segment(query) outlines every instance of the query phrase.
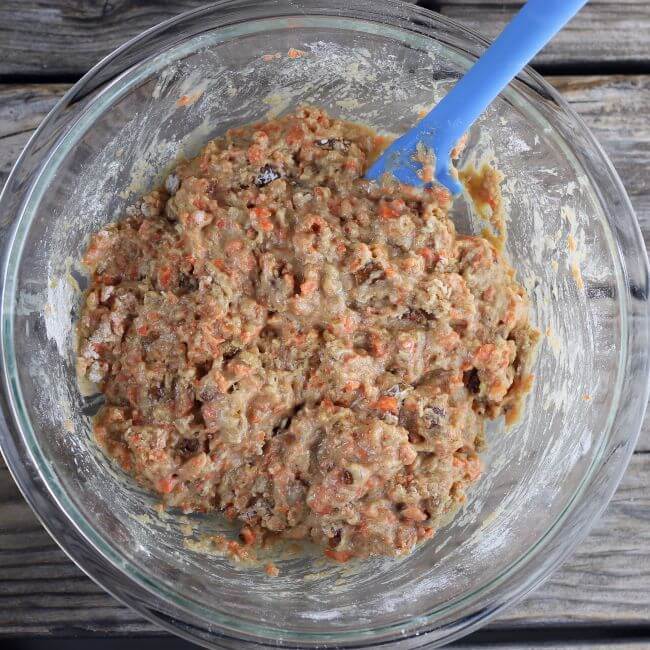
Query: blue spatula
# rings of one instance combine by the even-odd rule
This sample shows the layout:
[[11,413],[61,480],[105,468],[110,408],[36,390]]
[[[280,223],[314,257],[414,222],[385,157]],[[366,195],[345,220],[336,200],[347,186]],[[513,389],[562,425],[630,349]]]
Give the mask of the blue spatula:
[[416,149],[419,144],[435,156],[435,176],[437,181],[448,188],[455,195],[461,193],[461,186],[451,172],[451,151],[472,124],[515,76],[552,37],[586,4],[587,0],[529,0],[464,77],[460,79],[434,109],[412,128],[388,147],[366,173],[366,178],[377,181],[386,173],[392,174],[401,183],[416,186],[427,184],[418,175],[423,163],[415,160]]

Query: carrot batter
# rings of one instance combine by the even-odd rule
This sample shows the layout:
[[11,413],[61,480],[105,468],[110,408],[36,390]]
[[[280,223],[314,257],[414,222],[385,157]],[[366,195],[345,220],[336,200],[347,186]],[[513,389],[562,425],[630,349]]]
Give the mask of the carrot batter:
[[419,540],[430,538],[444,516],[465,500],[466,489],[481,476],[480,451],[485,419],[515,413],[531,383],[530,366],[538,332],[530,326],[528,299],[510,267],[488,239],[457,235],[448,213],[452,199],[440,186],[422,191],[386,182],[381,188],[363,180],[363,173],[379,142],[369,128],[329,118],[321,109],[304,108],[281,119],[229,131],[224,138],[209,142],[197,158],[179,165],[161,188],[147,195],[120,220],[95,234],[84,257],[92,278],[79,326],[79,373],[99,386],[107,401],[95,422],[96,439],[136,480],[158,492],[167,505],[188,512],[218,510],[241,522],[241,542],[251,546],[270,539],[309,539],[323,546],[327,555],[338,562],[374,554],[408,554]]

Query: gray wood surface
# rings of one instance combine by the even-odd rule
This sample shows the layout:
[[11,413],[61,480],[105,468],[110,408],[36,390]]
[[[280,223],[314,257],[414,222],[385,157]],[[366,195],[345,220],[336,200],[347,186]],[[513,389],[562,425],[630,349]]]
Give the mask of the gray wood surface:
[[[202,0],[158,0],[147,2],[140,0],[3,0],[0,4],[0,77],[21,75],[57,77],[81,75],[95,62],[132,36],[180,12],[207,4]],[[626,64],[637,69],[650,67],[650,3],[646,0],[591,0],[585,8],[544,50],[535,60],[534,64],[566,70],[581,64],[597,74],[603,66]],[[516,0],[418,0],[420,4],[464,23],[487,36],[494,37],[522,3]]]
[[17,158],[31,135],[41,121],[54,106],[69,86],[61,84],[33,84],[31,85],[0,85],[0,188],[3,186],[14,162]]
[[[580,12],[535,59],[535,64],[574,71],[577,66],[584,66],[594,73],[602,72],[604,67],[623,63],[640,67],[650,63],[650,42],[647,35],[650,28],[650,3],[646,0],[591,0]],[[494,38],[522,5],[522,0],[422,0],[419,4],[433,8],[445,15],[461,22],[489,38]]]
[[[575,554],[528,598],[496,619],[485,631],[507,634],[538,627],[563,629],[578,625],[591,629],[609,625],[650,627],[650,429],[650,419],[646,419],[636,452],[621,484],[607,511]],[[157,628],[115,601],[81,573],[56,546],[35,519],[17,491],[5,467],[0,467],[0,643],[3,635],[36,635],[69,636],[73,634],[158,634]],[[650,75],[610,75],[606,76],[563,76],[550,79],[590,126],[611,157],[625,183],[638,214],[647,242],[650,242],[650,183],[647,172],[650,155]],[[36,85],[0,85],[0,184],[31,132],[66,89],[64,84]],[[591,643],[555,643],[552,647],[599,647]],[[647,647],[650,636],[644,641],[626,643],[619,647]]]

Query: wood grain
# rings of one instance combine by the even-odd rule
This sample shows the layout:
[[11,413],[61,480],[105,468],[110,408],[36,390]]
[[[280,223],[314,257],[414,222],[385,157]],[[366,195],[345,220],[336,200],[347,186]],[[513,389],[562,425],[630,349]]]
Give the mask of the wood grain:
[[[647,36],[650,25],[650,4],[645,0],[591,0],[579,13],[542,51],[534,60],[533,65],[576,72],[576,66],[582,66],[593,72],[603,72],[603,66],[607,65],[609,69],[625,64],[643,68],[650,63],[650,42]],[[441,0],[421,0],[419,4],[429,7],[462,23],[490,39],[494,39],[524,2],[515,0]]]
[[[534,626],[605,625],[612,623],[650,627],[650,483],[650,421],[647,417],[635,456],[616,494],[602,519],[569,561],[530,597],[495,620],[486,630],[524,630]],[[157,628],[111,598],[79,571],[49,538],[19,494],[4,466],[0,466],[0,636],[39,635],[43,636],[160,634]],[[650,75],[560,77],[550,78],[590,126],[607,151],[624,179],[647,238],[650,242],[650,182],[646,176],[650,155]],[[0,85],[0,184],[24,142],[68,86],[60,85]]]
[[0,189],[4,184],[12,165],[19,155],[34,130],[70,86],[62,84],[42,84],[40,85],[0,85]]
[[[16,78],[25,75],[50,78],[79,76],[100,59],[125,41],[152,26],[179,13],[205,4],[204,0],[157,0],[149,2],[145,0],[4,0],[0,5],[0,76]],[[592,0],[582,11],[544,50],[535,60],[536,65],[565,69],[578,65],[586,66],[593,72],[601,72],[599,65],[650,66],[650,46],[647,35],[650,30],[650,4],[645,0]],[[495,36],[522,3],[509,0],[498,2],[491,0],[420,0],[419,4],[427,6],[461,22],[491,38]]]
[[46,634],[65,635],[81,632],[97,634],[118,634],[159,632],[159,629],[116,601],[93,582],[60,550],[37,520],[20,494],[0,457],[0,636],[26,634],[42,635]]
[[636,453],[619,487],[602,518],[597,522],[588,537],[565,564],[549,578],[547,582],[519,605],[504,613],[496,622],[501,625],[519,625],[583,623],[604,624],[610,622],[646,625],[650,623],[650,511],[650,486],[647,479],[650,468],[650,453]]
[[144,0],[4,0],[0,5],[0,75],[80,76],[100,59],[121,44],[148,28],[184,11],[207,4],[201,0],[158,0],[151,2]]
[[[620,176],[633,204],[645,238],[646,246],[650,246],[650,178],[647,173],[650,166],[650,75],[608,75],[604,76],[559,76],[547,78],[581,116],[606,151]],[[647,442],[650,448],[650,437]]]

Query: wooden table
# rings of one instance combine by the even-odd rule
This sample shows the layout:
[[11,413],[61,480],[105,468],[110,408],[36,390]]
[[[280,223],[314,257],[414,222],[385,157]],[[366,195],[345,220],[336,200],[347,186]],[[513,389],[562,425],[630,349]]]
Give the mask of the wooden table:
[[[647,418],[639,442],[623,481],[601,520],[569,560],[536,592],[457,645],[464,647],[598,647],[611,644],[627,647],[650,647],[650,425]],[[647,243],[650,239],[650,6],[648,0],[592,0],[586,8],[535,60],[534,65],[560,90],[601,141],[623,179],[636,210]],[[200,0],[156,0],[1,0],[0,5],[0,186],[34,128],[71,84],[97,60],[132,35],[179,12],[203,4]],[[134,636],[139,649],[185,647],[102,591],[63,554],[34,518],[0,460],[0,648],[86,648],[90,636],[96,648],[126,647]],[[425,0],[421,3],[493,37],[521,3],[514,1],[467,0],[441,1]]]

